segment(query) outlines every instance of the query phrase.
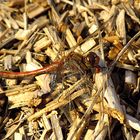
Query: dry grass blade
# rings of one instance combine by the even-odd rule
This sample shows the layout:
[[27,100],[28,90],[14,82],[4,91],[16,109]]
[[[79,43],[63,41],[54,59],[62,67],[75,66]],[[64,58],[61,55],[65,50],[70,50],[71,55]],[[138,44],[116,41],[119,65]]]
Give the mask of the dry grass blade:
[[119,53],[114,61],[111,65],[110,71],[111,70],[112,70],[116,63],[125,52],[135,40],[136,39],[140,36],[140,31],[136,34],[134,34],[136,35],[132,38],[130,40]]

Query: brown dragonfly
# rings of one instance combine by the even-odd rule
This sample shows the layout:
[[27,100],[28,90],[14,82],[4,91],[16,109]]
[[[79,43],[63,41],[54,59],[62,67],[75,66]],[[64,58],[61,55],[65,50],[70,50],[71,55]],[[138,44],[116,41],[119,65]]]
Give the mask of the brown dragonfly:
[[0,71],[0,77],[5,78],[11,79],[22,78],[30,76],[34,76],[39,75],[46,73],[51,73],[58,70],[68,61],[70,61],[75,58],[74,56],[78,55],[80,58],[81,63],[84,65],[86,66],[84,67],[89,67],[89,66],[97,69],[98,71],[99,69],[99,64],[98,66],[99,61],[99,57],[94,52],[90,52],[86,57],[84,57],[81,55],[77,54],[73,52],[74,53],[70,53],[67,57],[65,57],[59,60],[54,62],[51,64],[39,69],[31,71],[23,72],[14,72],[4,71]]

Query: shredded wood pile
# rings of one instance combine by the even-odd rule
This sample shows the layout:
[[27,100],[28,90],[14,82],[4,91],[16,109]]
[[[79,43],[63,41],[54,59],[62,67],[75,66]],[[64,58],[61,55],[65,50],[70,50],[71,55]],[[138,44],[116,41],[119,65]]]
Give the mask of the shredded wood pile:
[[109,140],[127,139],[140,140],[140,95],[139,91],[140,87],[140,32],[140,0],[134,0],[66,0],[6,0],[8,1],[1,0],[0,7],[0,100],[0,139],[28,140],[26,139],[37,140],[98,140],[111,139]]

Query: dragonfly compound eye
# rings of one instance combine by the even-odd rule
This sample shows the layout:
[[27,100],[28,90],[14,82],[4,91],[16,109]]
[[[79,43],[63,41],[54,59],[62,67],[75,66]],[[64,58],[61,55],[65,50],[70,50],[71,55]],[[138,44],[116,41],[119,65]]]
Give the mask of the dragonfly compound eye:
[[98,65],[99,61],[99,56],[95,55],[97,54],[93,52],[90,52],[84,59],[86,66],[90,67],[88,66],[92,67],[96,67]]

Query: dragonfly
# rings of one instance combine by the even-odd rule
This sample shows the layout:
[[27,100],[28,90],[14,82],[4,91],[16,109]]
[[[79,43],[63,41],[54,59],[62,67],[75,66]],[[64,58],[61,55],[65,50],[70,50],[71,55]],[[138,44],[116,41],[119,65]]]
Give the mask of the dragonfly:
[[79,56],[81,62],[77,62],[79,63],[82,63],[86,67],[88,68],[89,66],[93,68],[97,68],[96,69],[98,72],[99,70],[100,69],[98,63],[99,65],[99,60],[100,60],[98,55],[96,53],[92,52],[91,52],[87,55],[85,57],[81,55],[77,54],[74,52],[73,52],[68,55],[68,56],[56,61],[55,61],[52,63],[46,66],[45,66],[42,68],[36,70],[23,72],[16,72],[4,71],[0,71],[0,77],[3,78],[14,79],[19,78],[23,78],[31,76],[35,76],[47,73],[51,73],[56,71],[60,69],[67,61],[73,61],[70,59],[74,59],[74,56]]

